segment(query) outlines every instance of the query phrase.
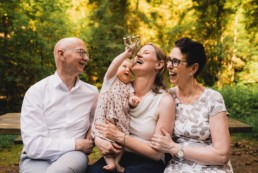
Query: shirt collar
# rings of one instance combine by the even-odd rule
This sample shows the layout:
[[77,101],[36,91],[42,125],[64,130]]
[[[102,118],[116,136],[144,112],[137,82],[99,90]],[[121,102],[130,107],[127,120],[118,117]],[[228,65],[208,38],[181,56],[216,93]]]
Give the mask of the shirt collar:
[[[66,87],[62,80],[58,74],[56,70],[53,76],[53,86],[55,87],[62,86]],[[80,81],[78,76],[75,84],[75,85],[72,90],[77,89],[80,85]]]

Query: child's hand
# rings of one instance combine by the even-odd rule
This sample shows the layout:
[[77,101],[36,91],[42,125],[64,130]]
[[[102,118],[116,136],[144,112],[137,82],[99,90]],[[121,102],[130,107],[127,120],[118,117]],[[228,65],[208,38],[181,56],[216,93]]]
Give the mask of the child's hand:
[[141,99],[139,97],[135,96],[131,96],[129,100],[130,105],[134,107],[138,105],[140,103]]
[[126,52],[127,50],[132,54],[137,51],[137,50],[140,46],[140,36],[138,35],[136,36],[131,36],[125,37],[123,38],[125,47],[126,47]]
[[133,55],[134,49],[131,49],[130,47],[125,47],[125,52],[129,54],[131,57],[132,53]]

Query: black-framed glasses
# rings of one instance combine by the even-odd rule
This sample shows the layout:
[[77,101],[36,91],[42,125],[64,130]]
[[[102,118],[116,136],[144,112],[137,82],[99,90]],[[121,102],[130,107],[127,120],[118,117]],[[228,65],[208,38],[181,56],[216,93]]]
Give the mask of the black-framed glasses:
[[174,58],[172,58],[168,56],[166,59],[167,59],[167,64],[170,64],[174,67],[178,67],[181,62],[188,62],[186,61],[181,60]]
[[86,56],[89,57],[89,53],[86,51],[82,49],[64,49],[67,50],[71,50],[76,51],[74,52],[80,54],[81,57],[85,58]]

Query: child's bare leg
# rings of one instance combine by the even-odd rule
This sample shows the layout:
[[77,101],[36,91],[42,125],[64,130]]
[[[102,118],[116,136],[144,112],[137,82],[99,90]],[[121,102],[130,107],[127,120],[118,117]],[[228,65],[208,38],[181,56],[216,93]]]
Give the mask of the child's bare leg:
[[111,156],[107,157],[109,156],[104,156],[105,162],[106,160],[107,165],[103,167],[103,169],[111,171],[112,170],[114,170],[116,165],[115,164],[115,159]]
[[124,167],[121,166],[119,162],[120,162],[121,159],[124,152],[124,149],[121,149],[123,150],[119,153],[117,153],[119,154],[115,156],[115,161],[114,159],[115,163],[115,164],[117,172],[119,172],[123,173],[124,171]]

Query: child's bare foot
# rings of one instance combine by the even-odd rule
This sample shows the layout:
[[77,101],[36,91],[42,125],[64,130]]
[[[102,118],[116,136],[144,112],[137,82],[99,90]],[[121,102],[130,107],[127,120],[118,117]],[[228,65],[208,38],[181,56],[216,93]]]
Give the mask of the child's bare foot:
[[115,169],[115,164],[109,164],[105,166],[102,168],[109,171],[111,171]]
[[119,164],[117,164],[116,167],[117,172],[122,173],[124,173],[124,169],[125,171],[124,167],[123,167]]
[[114,159],[115,158],[109,157],[104,156],[105,162],[106,160],[106,165],[104,166],[103,167],[104,170],[111,171],[115,169],[116,167]]

